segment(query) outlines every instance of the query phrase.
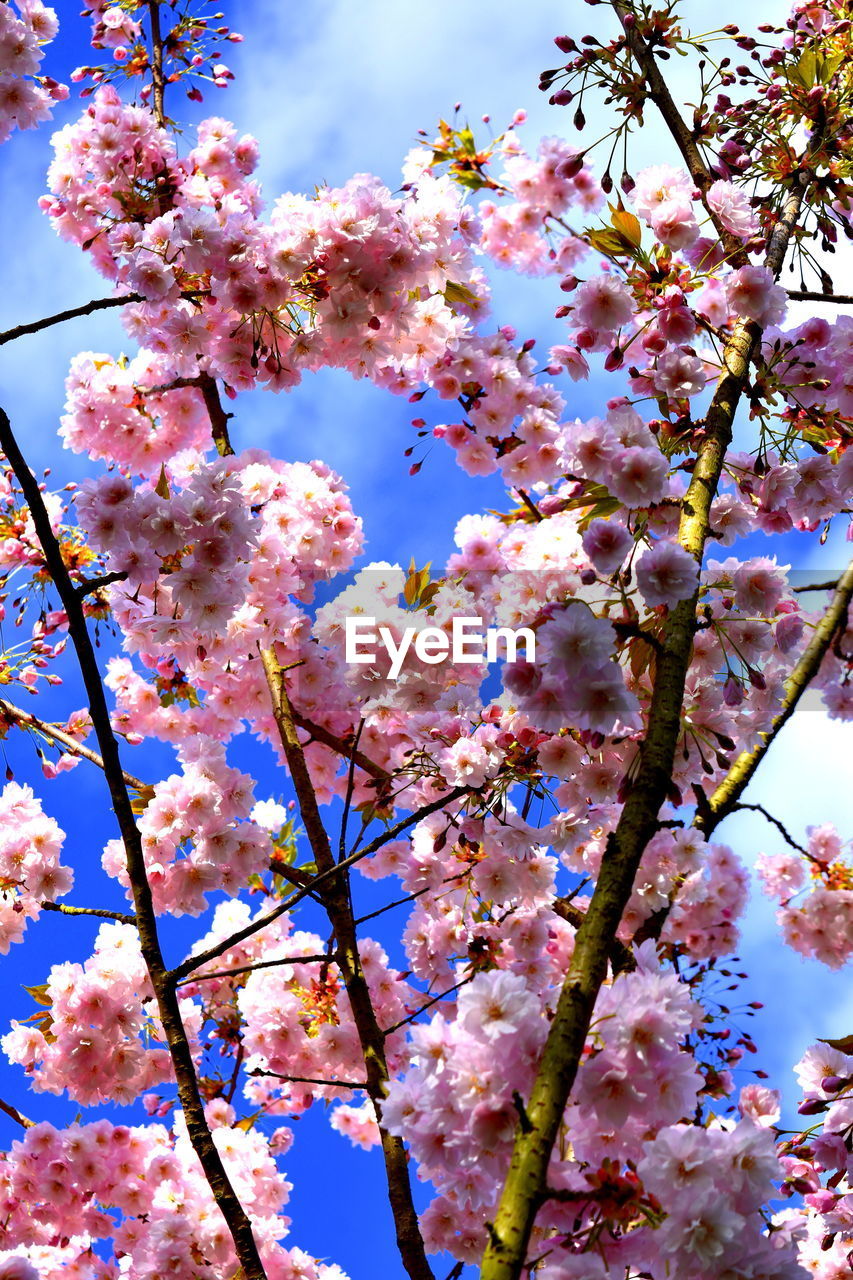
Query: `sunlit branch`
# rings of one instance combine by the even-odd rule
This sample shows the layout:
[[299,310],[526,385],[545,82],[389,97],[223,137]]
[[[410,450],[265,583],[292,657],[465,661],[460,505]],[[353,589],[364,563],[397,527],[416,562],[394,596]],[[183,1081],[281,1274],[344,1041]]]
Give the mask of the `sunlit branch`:
[[766,821],[774,825],[783,837],[787,844],[807,858],[811,858],[808,851],[792,837],[782,822],[772,814],[763,806],[757,803],[745,803],[740,801],[735,804],[733,812],[753,811],[762,815]]
[[853,560],[836,584],[833,599],[814,630],[810,641],[785,683],[785,696],[782,708],[768,731],[760,736],[759,743],[750,751],[743,752],[697,815],[695,824],[707,838],[734,808],[776,737],[793,714],[803,695],[809,686],[840,629],[845,625],[853,596]]
[[[606,974],[612,946],[646,846],[658,828],[658,814],[668,795],[681,725],[684,690],[696,626],[698,591],[669,610],[662,637],[663,649],[657,657],[646,735],[641,745],[636,770],[616,828],[608,838],[593,895],[577,933],[574,948],[527,1107],[528,1123],[518,1125],[510,1166],[482,1262],[481,1280],[519,1280],[558,1132],[581,1059],[595,1003]],[[756,322],[740,319],[726,343],[722,370],[706,416],[704,437],[698,447],[679,522],[678,541],[701,565],[711,526],[711,505],[717,492],[736,414],[763,331]],[[646,78],[648,94],[658,107],[701,191],[707,191],[709,174],[661,76],[652,53],[634,27],[627,26],[626,40]],[[805,186],[797,172],[767,246],[765,265],[777,277],[801,212]],[[624,25],[628,7],[614,0],[615,9]]]
[[104,909],[79,907],[67,904],[45,901],[39,904],[43,910],[55,912],[71,916],[86,916],[107,919],[136,926],[137,920],[135,915]]

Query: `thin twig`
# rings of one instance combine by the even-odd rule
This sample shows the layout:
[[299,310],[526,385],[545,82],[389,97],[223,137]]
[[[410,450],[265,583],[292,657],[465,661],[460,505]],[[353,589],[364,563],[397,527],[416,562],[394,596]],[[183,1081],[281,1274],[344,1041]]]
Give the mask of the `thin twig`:
[[765,807],[757,803],[751,803],[737,802],[733,808],[733,812],[744,811],[754,811],[762,815],[766,820],[777,828],[788,845],[809,859],[814,861],[808,851],[791,836],[782,822],[768,811]]
[[386,1038],[404,1026],[412,1022],[427,1010],[471,981],[474,975],[469,974],[451,987],[427,1000],[422,1006],[406,1017],[389,1027],[384,1029],[383,1034]]
[[171,971],[170,978],[176,982],[198,967],[222,955],[227,951],[266,927],[307,897],[311,896],[328,881],[342,874],[353,865],[374,853],[406,831],[409,827],[459,799],[472,794],[471,788],[459,787],[408,815],[363,848],[312,879],[311,883],[279,904],[265,916],[244,927],[199,955],[189,957]]
[[[62,746],[67,753],[87,760],[96,765],[103,771],[105,766],[103,759],[99,754],[80,743],[67,732],[59,727],[43,721],[33,714],[4,699],[0,699],[0,717],[40,733],[46,738]],[[123,769],[122,776],[125,784],[144,794],[152,790],[150,786]]]
[[835,294],[830,294],[823,292],[803,290],[794,290],[786,289],[789,299],[796,301],[811,301],[843,305],[853,305],[853,295]]
[[43,910],[55,912],[71,916],[87,916],[107,919],[136,926],[137,920],[134,914],[119,912],[106,909],[79,907],[67,904],[44,901],[39,904]]
[[302,1083],[328,1087],[355,1089],[367,1089],[367,1083],[344,1080],[315,1078],[287,1075],[269,1070],[257,1068],[247,1074],[254,1076],[269,1077],[292,1083]]
[[226,978],[280,966],[313,963],[327,963],[336,961],[336,952],[329,953],[286,957],[250,963],[238,967],[198,974],[180,981],[175,985],[179,987],[193,984],[202,981]]
[[[26,323],[0,333],[0,347],[23,336],[36,333],[64,322],[89,315],[98,311],[120,307],[133,303],[140,303],[148,301],[142,294],[135,292],[119,296],[94,300],[76,307],[70,308],[33,322]],[[182,291],[181,298],[196,300],[205,294],[202,290]]]

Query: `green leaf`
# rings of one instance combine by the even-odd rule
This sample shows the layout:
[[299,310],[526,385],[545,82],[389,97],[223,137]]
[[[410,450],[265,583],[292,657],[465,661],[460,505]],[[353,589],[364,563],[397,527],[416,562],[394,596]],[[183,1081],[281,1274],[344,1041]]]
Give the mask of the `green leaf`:
[[819,1038],[819,1043],[823,1043],[834,1049],[846,1054],[853,1054],[853,1035],[849,1035],[844,1037],[836,1039],[827,1039]]
[[464,284],[454,281],[448,281],[445,287],[444,294],[444,298],[448,305],[452,307],[459,304],[471,305],[478,303],[479,300],[476,294]]
[[159,478],[154,490],[159,496],[167,500],[170,498],[170,491],[167,476],[165,470],[165,466],[161,463],[161,469]]

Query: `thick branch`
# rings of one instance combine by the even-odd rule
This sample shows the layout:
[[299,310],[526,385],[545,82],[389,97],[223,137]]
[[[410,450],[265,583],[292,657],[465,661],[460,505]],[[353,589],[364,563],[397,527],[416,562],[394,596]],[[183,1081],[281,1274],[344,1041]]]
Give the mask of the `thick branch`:
[[226,412],[222,405],[217,384],[215,378],[206,371],[198,375],[197,384],[201,389],[211,424],[211,433],[218,452],[220,456],[233,456],[235,452],[231,444],[228,429],[228,423],[232,415]]
[[[434,1280],[427,1259],[412,1196],[406,1152],[402,1140],[390,1134],[382,1122],[382,1103],[386,1094],[389,1077],[382,1030],[379,1026],[359,955],[348,879],[338,876],[327,881],[322,888],[321,897],[337,940],[337,961],[347,992],[364,1059],[366,1075],[365,1088],[375,1108],[380,1131],[390,1201],[401,1260],[411,1280]],[[320,812],[290,704],[283,672],[271,648],[261,653],[284,754],[296,793],[302,818],[317,868],[321,873],[328,873],[337,868]]]
[[[56,726],[43,721],[31,713],[3,699],[0,699],[0,717],[36,731],[48,739],[62,746],[67,753],[89,761],[97,765],[100,769],[104,771],[104,762],[101,756],[89,748],[80,743],[68,732]],[[125,784],[142,793],[150,792],[151,788],[146,783],[123,770],[122,775]]]
[[153,102],[155,120],[160,128],[164,128],[166,123],[164,99],[165,93],[165,83],[163,65],[163,42],[160,24],[159,3],[155,0],[148,0],[151,31],[152,57]]
[[[606,976],[608,957],[646,845],[657,829],[658,813],[667,796],[679,734],[685,683],[696,624],[698,590],[669,612],[657,661],[646,737],[641,747],[636,775],[615,831],[609,837],[593,896],[576,936],[574,950],[527,1107],[528,1124],[518,1127],[511,1163],[482,1264],[481,1280],[520,1280],[533,1225],[546,1185],[548,1164],[582,1054],[596,998]],[[710,510],[718,485],[736,411],[763,331],[754,321],[738,321],[724,349],[722,371],[706,417],[704,438],[698,449],[690,485],[683,501],[679,527],[679,543],[701,563],[710,528]],[[696,160],[685,138],[683,124],[649,51],[635,32],[628,42],[646,76],[650,92],[693,171]],[[789,195],[769,241],[766,264],[777,275],[800,212],[803,188],[799,182]],[[708,182],[700,183],[698,169],[693,178],[703,191]]]
[[837,633],[846,620],[853,596],[853,560],[837,583],[834,597],[814,631],[811,640],[786,681],[783,706],[768,732],[761,735],[759,742],[752,750],[742,753],[697,816],[694,824],[708,839],[716,828],[736,807],[742,795],[777,735],[793,714],[800,700],[816,674]]
[[28,505],[49,572],[67,616],[69,629],[89,702],[89,709],[102,757],[102,765],[125,850],[142,954],[149,972],[176,1077],[189,1135],[214,1197],[226,1221],[247,1280],[267,1280],[247,1216],[234,1191],[206,1121],[195,1070],[174,985],[170,980],[161,950],[151,891],[147,877],[141,839],[133,812],[96,657],[87,626],[83,606],[65,563],[40,489],[19,448],[6,414],[0,409],[0,446],[13,470]]

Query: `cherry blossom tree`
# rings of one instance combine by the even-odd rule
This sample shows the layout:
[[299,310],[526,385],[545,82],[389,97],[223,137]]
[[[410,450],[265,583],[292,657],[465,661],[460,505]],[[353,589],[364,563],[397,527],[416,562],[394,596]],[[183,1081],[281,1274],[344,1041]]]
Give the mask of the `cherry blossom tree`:
[[[3,1028],[2,1052],[29,1080],[34,1117],[0,1102],[20,1133],[0,1160],[0,1278],[9,1279],[337,1280],[344,1272],[285,1241],[292,1119],[325,1103],[331,1127],[383,1162],[401,1265],[412,1280],[434,1277],[434,1255],[450,1254],[453,1278],[477,1266],[483,1279],[830,1280],[849,1275],[853,1235],[853,1039],[816,1044],[798,1064],[803,1129],[781,1131],[779,1091],[757,1077],[736,1091],[732,1070],[753,1041],[715,994],[715,978],[736,948],[751,874],[716,831],[737,810],[758,808],[769,824],[759,883],[779,904],[780,943],[836,969],[853,955],[853,872],[843,834],[821,819],[799,833],[744,795],[807,689],[819,690],[830,717],[853,719],[853,566],[831,581],[795,581],[765,539],[849,524],[853,486],[853,326],[830,270],[840,235],[853,240],[853,70],[847,0],[799,4],[775,26],[692,35],[671,1],[594,0],[597,35],[556,35],[559,66],[543,72],[555,136],[526,142],[521,110],[497,137],[477,138],[457,111],[406,155],[398,192],[361,173],[339,188],[260,197],[257,144],[218,115],[184,131],[179,106],[231,81],[224,50],[241,38],[196,0],[85,0],[97,64],[75,70],[80,117],[53,134],[42,210],[53,231],[80,248],[110,284],[109,295],[0,333],[2,345],[99,309],[118,308],[135,355],[81,351],[68,372],[60,440],[91,465],[84,483],[53,488],[30,469],[18,425],[0,408],[3,609],[17,642],[3,652],[1,716],[11,766],[0,799],[0,951],[19,945],[41,912],[103,918],[91,956],[56,965],[32,988],[35,1016]],[[417,441],[443,440],[470,481],[471,503],[444,571],[368,561],[344,480],[322,462],[287,461],[253,445],[241,392],[286,392],[323,368],[341,368],[417,405]],[[44,123],[69,90],[41,72],[58,20],[39,0],[0,4],[0,142]],[[52,816],[51,780],[73,768],[99,770],[116,826],[100,865],[128,896],[126,911],[75,904],[72,843]],[[488,310],[496,271],[546,278],[565,336],[544,358]],[[535,641],[490,672],[487,651],[445,660],[459,618]],[[633,173],[634,135],[644,126],[669,139],[670,160]],[[573,417],[573,385],[591,376],[611,379],[594,420]],[[37,742],[45,781],[37,791],[14,778],[15,745]],[[200,919],[187,953],[170,954],[162,925],[181,915]],[[37,1116],[41,1093],[62,1095],[79,1117],[61,1128]],[[384,641],[364,662],[347,653],[353,617]],[[785,320],[790,300],[838,303],[834,319]],[[483,511],[478,477],[498,474],[506,487],[505,510]],[[667,81],[675,57],[693,69],[687,107]],[[69,678],[81,680],[86,704],[69,715],[56,699]],[[89,1114],[102,1102],[130,1108],[128,1126]],[[365,881],[385,881],[381,907],[363,910]],[[607,120],[604,138],[588,139],[589,103]],[[431,1189],[427,1208],[416,1210],[415,1181]]]

